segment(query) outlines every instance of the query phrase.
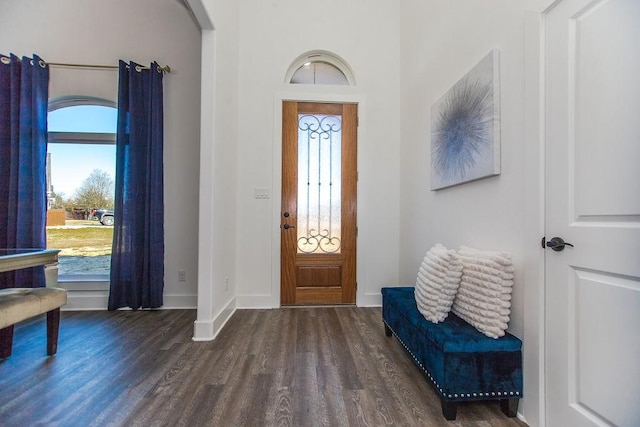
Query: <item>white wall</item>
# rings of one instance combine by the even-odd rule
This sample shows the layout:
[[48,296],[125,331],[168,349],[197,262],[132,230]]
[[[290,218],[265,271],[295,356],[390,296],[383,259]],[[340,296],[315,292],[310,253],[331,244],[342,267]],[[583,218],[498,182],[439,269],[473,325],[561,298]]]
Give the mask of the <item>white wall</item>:
[[[464,245],[511,252],[516,271],[509,331],[523,339],[529,330],[537,331],[538,324],[525,326],[527,286],[537,290],[539,283],[526,283],[527,268],[538,269],[540,264],[530,247],[540,243],[524,239],[530,235],[526,206],[536,205],[526,200],[526,170],[532,171],[524,153],[535,154],[535,150],[525,145],[525,68],[524,64],[525,14],[524,1],[502,0],[487,0],[480,2],[473,0],[434,0],[427,2],[416,0],[402,2],[402,109],[400,198],[400,279],[408,284],[414,282],[417,268],[425,252],[437,241],[452,248]],[[430,191],[430,126],[431,107],[441,96],[494,47],[500,50],[501,130],[501,175],[437,191]],[[525,381],[537,385],[537,357],[530,366],[525,358]],[[530,408],[532,419],[537,419],[535,404],[527,407],[526,397],[519,411],[528,415],[525,408]],[[538,354],[538,342],[525,342],[525,347]],[[530,317],[536,321],[537,313]]]
[[[175,0],[120,0],[100,1],[48,0],[1,0],[0,5],[0,52],[29,56],[33,53],[40,55],[45,61],[96,64],[117,65],[118,59],[131,60],[144,64],[154,60],[171,66],[172,74],[165,75],[164,84],[165,131],[164,135],[165,189],[165,308],[196,307],[197,277],[198,205],[200,99],[200,31],[186,9]],[[50,78],[50,99],[68,95],[90,95],[117,101],[117,70],[102,71],[51,67]],[[106,308],[106,292],[72,292],[67,308]],[[177,283],[177,270],[187,270],[187,283]]]
[[[509,0],[484,1],[480,7],[472,0],[443,1],[404,3],[403,50],[403,115],[401,161],[401,280],[412,282],[425,251],[438,241],[453,249],[463,244],[481,248],[503,250],[512,253],[516,274],[510,330],[522,337],[522,268],[523,224],[524,220],[523,171],[524,165],[523,122],[524,71],[523,62],[524,12],[522,3]],[[430,191],[430,126],[431,107],[446,91],[493,48],[500,49],[501,97],[501,175],[437,191]]]
[[190,4],[202,25],[202,81],[200,175],[199,260],[198,287],[198,313],[194,328],[194,340],[209,340],[214,337],[232,313],[236,306],[235,296],[237,292],[235,276],[236,262],[236,186],[238,118],[238,59],[239,55],[238,40],[238,3],[222,0],[189,0]]
[[[398,283],[398,183],[400,114],[399,67],[400,24],[398,7],[392,2],[380,0],[328,1],[317,4],[296,0],[263,1],[241,0],[240,4],[238,157],[237,188],[237,224],[236,243],[237,265],[235,277],[239,305],[247,307],[279,306],[279,273],[280,173],[280,98],[350,99],[359,102],[358,158],[359,170],[358,195],[358,286],[357,301],[359,305],[380,304],[379,290],[382,285]],[[283,83],[289,65],[301,54],[317,49],[333,52],[345,60],[352,68],[357,84],[351,91],[329,87],[291,87]],[[267,200],[254,199],[254,187],[271,188],[271,198]]]

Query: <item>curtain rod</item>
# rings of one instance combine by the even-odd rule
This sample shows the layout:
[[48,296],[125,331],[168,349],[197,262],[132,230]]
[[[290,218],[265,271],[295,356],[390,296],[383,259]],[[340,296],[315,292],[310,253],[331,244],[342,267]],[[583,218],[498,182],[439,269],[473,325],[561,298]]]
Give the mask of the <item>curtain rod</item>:
[[[116,65],[106,65],[86,64],[64,63],[46,62],[48,65],[53,66],[62,67],[81,68],[104,69],[117,69],[120,67]],[[163,72],[170,73],[171,69],[169,65],[164,65],[166,66],[158,68]],[[136,68],[145,69],[149,69],[150,67],[140,65]]]

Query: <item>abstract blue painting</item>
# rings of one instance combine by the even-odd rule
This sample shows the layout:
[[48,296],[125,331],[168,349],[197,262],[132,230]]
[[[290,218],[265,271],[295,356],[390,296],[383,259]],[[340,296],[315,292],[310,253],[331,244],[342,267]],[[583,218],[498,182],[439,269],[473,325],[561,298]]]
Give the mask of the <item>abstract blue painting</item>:
[[477,64],[434,104],[431,111],[431,189],[436,190],[483,178],[500,174],[500,108],[499,77],[499,51],[495,48]]

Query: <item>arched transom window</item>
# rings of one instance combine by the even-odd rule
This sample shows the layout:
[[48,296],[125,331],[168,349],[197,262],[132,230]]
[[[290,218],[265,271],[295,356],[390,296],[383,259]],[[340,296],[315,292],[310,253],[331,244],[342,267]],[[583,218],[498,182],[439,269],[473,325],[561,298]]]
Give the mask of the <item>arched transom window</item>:
[[312,51],[299,56],[290,66],[285,79],[286,83],[293,84],[328,85],[344,85],[351,86],[355,85],[355,79],[351,70],[347,63],[335,54],[325,51]]

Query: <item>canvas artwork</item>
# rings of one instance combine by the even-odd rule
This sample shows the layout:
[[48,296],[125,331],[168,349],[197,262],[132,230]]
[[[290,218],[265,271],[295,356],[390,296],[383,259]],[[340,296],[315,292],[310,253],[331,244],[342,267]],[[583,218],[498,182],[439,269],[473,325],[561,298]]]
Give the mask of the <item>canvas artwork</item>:
[[477,64],[434,104],[431,111],[431,189],[436,190],[500,174],[500,136],[499,51],[495,48]]

